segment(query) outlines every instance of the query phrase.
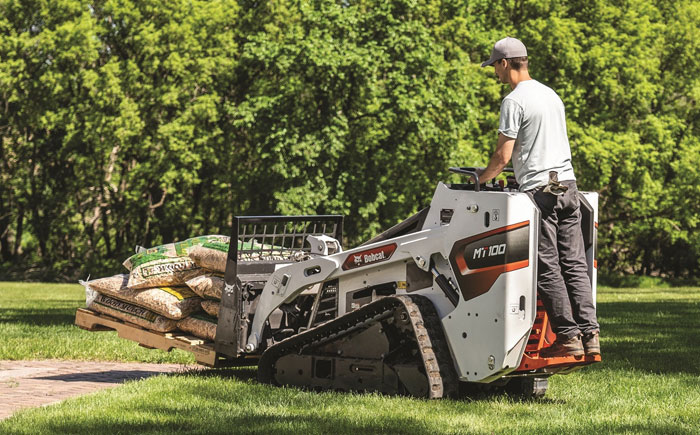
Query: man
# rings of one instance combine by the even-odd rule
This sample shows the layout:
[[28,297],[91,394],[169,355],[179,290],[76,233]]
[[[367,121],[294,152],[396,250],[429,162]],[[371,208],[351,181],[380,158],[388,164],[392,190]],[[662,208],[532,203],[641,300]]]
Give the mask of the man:
[[600,355],[599,332],[592,296],[591,284],[587,274],[587,266],[580,223],[580,206],[567,134],[563,102],[553,90],[531,78],[529,74],[526,46],[518,39],[507,37],[496,43],[488,60],[482,63],[482,67],[494,65],[496,75],[501,82],[510,85],[512,92],[505,97],[501,106],[499,135],[496,149],[488,165],[479,175],[483,181],[496,177],[511,159],[520,190],[528,193],[541,211],[538,269],[538,292],[544,304],[557,337],[553,345],[540,351],[540,357]]

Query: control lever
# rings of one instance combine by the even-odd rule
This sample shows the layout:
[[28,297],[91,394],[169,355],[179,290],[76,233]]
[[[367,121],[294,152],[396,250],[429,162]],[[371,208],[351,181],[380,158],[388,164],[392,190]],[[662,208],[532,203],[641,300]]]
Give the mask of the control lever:
[[[486,168],[480,167],[450,167],[449,170],[451,172],[460,174],[467,175],[473,179],[475,184],[474,191],[479,193],[480,189],[480,184],[481,182],[478,173]],[[502,169],[501,173],[510,173],[514,176],[507,176],[507,187],[512,188],[517,188],[518,187],[515,181],[514,172],[513,168],[508,167]],[[501,188],[505,187],[498,180]]]

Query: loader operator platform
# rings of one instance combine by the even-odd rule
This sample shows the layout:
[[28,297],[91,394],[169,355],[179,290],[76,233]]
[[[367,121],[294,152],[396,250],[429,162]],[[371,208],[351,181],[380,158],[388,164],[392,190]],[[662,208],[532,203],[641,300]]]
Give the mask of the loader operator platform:
[[483,180],[495,178],[511,159],[520,190],[528,194],[537,205],[541,213],[540,239],[538,245],[538,292],[544,304],[557,337],[553,345],[540,351],[540,357],[595,355],[600,354],[599,331],[587,268],[581,224],[580,205],[567,134],[563,102],[553,90],[530,77],[526,46],[518,39],[507,37],[496,43],[488,60],[482,63],[482,67],[494,65],[496,75],[501,83],[509,84],[512,90],[502,101],[500,117],[499,135],[496,149],[487,167],[478,175]]

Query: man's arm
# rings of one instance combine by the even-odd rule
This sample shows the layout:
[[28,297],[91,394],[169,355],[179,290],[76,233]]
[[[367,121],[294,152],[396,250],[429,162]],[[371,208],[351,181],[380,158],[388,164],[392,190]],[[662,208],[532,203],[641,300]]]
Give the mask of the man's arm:
[[506,136],[499,132],[499,136],[496,150],[492,156],[486,169],[479,173],[480,182],[482,183],[486,181],[494,178],[504,169],[511,158],[515,142],[515,139]]

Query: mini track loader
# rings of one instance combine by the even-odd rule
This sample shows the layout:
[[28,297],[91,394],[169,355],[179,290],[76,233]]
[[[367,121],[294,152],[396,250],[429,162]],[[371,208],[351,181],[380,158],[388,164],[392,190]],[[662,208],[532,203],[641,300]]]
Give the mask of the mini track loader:
[[[470,168],[450,168],[454,172],[468,175],[475,183],[455,184],[439,183],[429,207],[352,250],[342,250],[342,216],[236,217],[231,240],[247,241],[255,252],[240,249],[231,242],[225,276],[226,285],[221,303],[215,349],[234,363],[245,364],[257,359],[259,381],[322,390],[370,391],[433,398],[457,396],[462,386],[506,386],[528,396],[543,396],[549,375],[566,373],[600,360],[600,356],[541,358],[538,353],[555,340],[545,311],[537,296],[537,246],[540,212],[528,195],[519,192],[512,176],[507,183],[480,184],[476,172]],[[596,193],[581,193],[582,228],[595,301],[596,275],[595,254],[598,198]]]

